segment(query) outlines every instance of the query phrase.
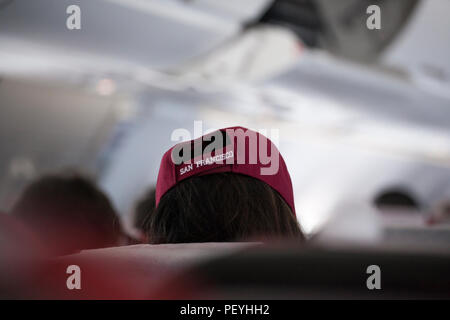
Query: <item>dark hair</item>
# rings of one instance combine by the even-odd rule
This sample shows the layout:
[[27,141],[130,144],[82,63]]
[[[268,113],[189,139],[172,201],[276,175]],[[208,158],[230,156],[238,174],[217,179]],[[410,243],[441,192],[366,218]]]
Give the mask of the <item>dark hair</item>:
[[235,241],[261,240],[269,238],[304,238],[296,218],[289,207],[279,194],[264,182],[248,176],[230,173],[219,173],[194,177],[179,183],[162,197],[153,215],[149,216],[145,226],[148,238],[150,243],[228,242]]
[[134,211],[134,215],[133,224],[136,229],[140,231],[145,231],[145,224],[148,217],[154,213],[156,200],[155,199],[155,187],[151,187],[145,194],[138,202],[136,206]]
[[381,192],[375,197],[374,202],[375,206],[380,210],[392,208],[401,208],[413,210],[420,210],[420,205],[416,199],[412,192],[405,188],[401,187],[392,187]]
[[41,239],[46,246],[55,254],[68,254],[84,249],[104,247],[117,245],[121,234],[121,227],[116,213],[109,200],[102,191],[100,191],[94,183],[87,179],[78,175],[61,176],[57,175],[50,175],[41,178],[30,184],[12,209],[12,214],[24,221]]

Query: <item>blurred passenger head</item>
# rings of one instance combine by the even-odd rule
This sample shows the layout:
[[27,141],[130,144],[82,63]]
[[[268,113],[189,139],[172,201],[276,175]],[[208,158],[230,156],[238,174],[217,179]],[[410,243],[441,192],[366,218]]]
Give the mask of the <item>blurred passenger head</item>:
[[375,206],[380,210],[400,210],[417,211],[421,208],[419,204],[412,192],[403,187],[393,187],[381,191],[375,198],[374,201]]
[[135,207],[133,225],[136,230],[141,234],[141,240],[144,240],[146,238],[145,233],[145,225],[146,221],[153,213],[155,209],[155,194],[156,190],[155,187],[150,188],[138,202]]
[[115,211],[107,197],[98,189],[94,183],[83,177],[76,175],[63,176],[55,175],[50,175],[41,178],[30,184],[25,190],[13,208],[12,213],[28,225],[37,235],[52,254],[69,254],[80,250],[87,249],[114,246],[118,244],[121,233],[120,223]]
[[[156,188],[156,210],[146,221],[145,228],[150,243],[215,242],[262,240],[289,238],[304,239],[296,218],[291,180],[284,161],[275,145],[263,135],[245,128],[234,127],[219,130],[206,136],[177,145],[167,151],[162,160]],[[276,170],[266,170],[274,164],[267,162],[268,157],[276,163]]]

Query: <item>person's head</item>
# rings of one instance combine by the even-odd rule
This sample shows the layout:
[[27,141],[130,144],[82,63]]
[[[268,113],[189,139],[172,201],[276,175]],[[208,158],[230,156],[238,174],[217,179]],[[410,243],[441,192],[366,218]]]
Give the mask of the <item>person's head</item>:
[[[244,128],[236,127],[222,129],[207,136],[175,146],[166,152],[162,159],[156,189],[156,210],[146,219],[145,227],[149,243],[214,242],[261,240],[285,238],[304,239],[296,218],[291,180],[284,161],[274,144],[261,134]],[[263,171],[272,165],[263,159],[268,159],[267,155],[277,162],[277,171]],[[176,155],[182,156],[182,161],[177,161]],[[200,144],[200,155],[195,146]],[[212,148],[211,146],[220,140],[219,144]],[[264,155],[263,150],[269,154]]]
[[404,187],[393,187],[381,191],[380,193],[375,196],[374,203],[375,207],[381,210],[386,210],[401,209],[405,210],[416,211],[420,210],[420,205],[417,199],[411,191]]
[[155,197],[155,193],[156,189],[152,186],[137,203],[135,207],[133,221],[133,226],[140,234],[141,241],[146,238],[145,233],[145,225],[146,221],[153,213],[155,209],[155,204],[156,202]]
[[33,230],[52,253],[57,254],[67,254],[86,249],[105,247],[117,245],[121,234],[120,222],[115,211],[107,197],[97,187],[94,183],[87,179],[78,175],[49,175],[36,180],[27,187],[12,209],[12,214],[18,217]]
[[210,242],[222,242],[243,241],[286,237],[294,238],[302,235],[295,217],[292,211],[280,195],[267,184],[254,178],[244,175],[229,173],[218,173],[214,174],[195,177],[182,181],[164,195],[161,199],[156,210],[147,220],[147,235],[151,243]]

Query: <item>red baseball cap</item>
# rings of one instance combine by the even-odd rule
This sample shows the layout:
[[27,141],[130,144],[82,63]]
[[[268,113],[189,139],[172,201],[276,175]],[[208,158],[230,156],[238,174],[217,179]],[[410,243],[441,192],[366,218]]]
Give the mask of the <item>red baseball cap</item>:
[[178,183],[191,177],[217,173],[230,172],[249,176],[266,183],[280,194],[295,215],[295,210],[292,183],[285,162],[275,145],[265,136],[252,130],[242,127],[231,127],[218,130],[196,139],[180,143],[169,149],[162,157],[156,187],[156,207],[163,195]]

